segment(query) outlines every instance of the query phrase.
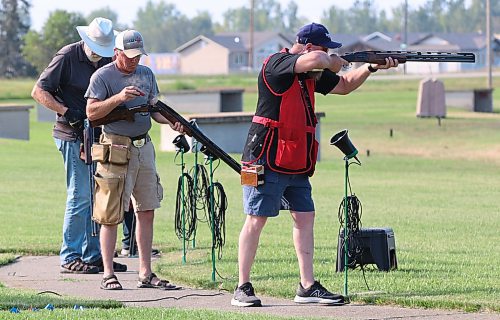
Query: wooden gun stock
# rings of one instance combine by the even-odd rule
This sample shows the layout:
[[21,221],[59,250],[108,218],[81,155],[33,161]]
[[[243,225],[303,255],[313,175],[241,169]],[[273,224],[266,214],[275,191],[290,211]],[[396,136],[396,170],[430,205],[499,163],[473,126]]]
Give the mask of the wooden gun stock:
[[408,61],[423,62],[450,62],[475,63],[475,55],[472,53],[462,53],[440,52],[423,52],[401,51],[359,51],[361,52],[346,53],[340,57],[349,62],[361,62],[379,64],[386,64],[385,58],[391,57],[398,60],[399,63],[404,63]]
[[142,112],[151,112],[151,105],[140,105],[130,108],[128,108],[123,105],[119,105],[109,113],[109,114],[102,118],[90,121],[90,126],[95,127],[111,123],[116,121],[125,120],[129,122],[133,122],[135,117],[135,113]]

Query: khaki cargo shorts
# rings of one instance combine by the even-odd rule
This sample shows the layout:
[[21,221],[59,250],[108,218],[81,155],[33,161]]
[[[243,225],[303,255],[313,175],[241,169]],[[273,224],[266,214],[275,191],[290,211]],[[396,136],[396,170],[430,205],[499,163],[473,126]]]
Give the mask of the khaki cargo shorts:
[[152,210],[160,208],[160,203],[163,198],[163,189],[160,182],[160,178],[156,170],[155,159],[155,150],[153,144],[148,136],[145,144],[141,147],[130,146],[130,157],[125,181],[125,185],[123,194],[124,208],[128,208],[129,200],[131,198],[136,212]]

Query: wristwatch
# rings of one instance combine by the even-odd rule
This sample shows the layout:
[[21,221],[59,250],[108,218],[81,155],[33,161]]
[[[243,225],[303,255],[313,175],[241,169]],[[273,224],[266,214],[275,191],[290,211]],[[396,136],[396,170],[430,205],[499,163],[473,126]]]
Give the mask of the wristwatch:
[[370,72],[370,73],[374,73],[378,71],[379,70],[374,68],[370,65],[369,64],[368,69]]

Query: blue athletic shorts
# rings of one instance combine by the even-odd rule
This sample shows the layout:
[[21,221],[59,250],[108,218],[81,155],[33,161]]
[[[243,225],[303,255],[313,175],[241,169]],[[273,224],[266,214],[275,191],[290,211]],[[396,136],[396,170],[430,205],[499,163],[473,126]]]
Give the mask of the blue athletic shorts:
[[306,174],[283,174],[275,172],[266,167],[265,174],[264,184],[257,187],[243,186],[243,198],[244,212],[249,215],[272,217],[277,216],[280,210],[289,210],[297,212],[310,212],[315,210],[311,194],[312,189],[309,178]]

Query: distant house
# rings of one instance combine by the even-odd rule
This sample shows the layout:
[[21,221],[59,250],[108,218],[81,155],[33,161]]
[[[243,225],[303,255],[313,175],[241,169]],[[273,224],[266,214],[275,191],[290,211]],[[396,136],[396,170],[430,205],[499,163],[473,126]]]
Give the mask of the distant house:
[[156,74],[175,74],[179,73],[179,58],[178,54],[174,53],[149,53],[151,54],[141,56],[140,64],[147,66]]
[[252,58],[253,66],[249,66],[250,56],[250,37],[249,33],[222,33],[212,36],[206,36],[200,35],[182,45],[175,50],[179,57],[179,71],[183,74],[226,74],[245,71],[252,69],[258,70],[266,57],[284,47],[290,47],[294,40],[281,33],[271,32],[255,32]]

